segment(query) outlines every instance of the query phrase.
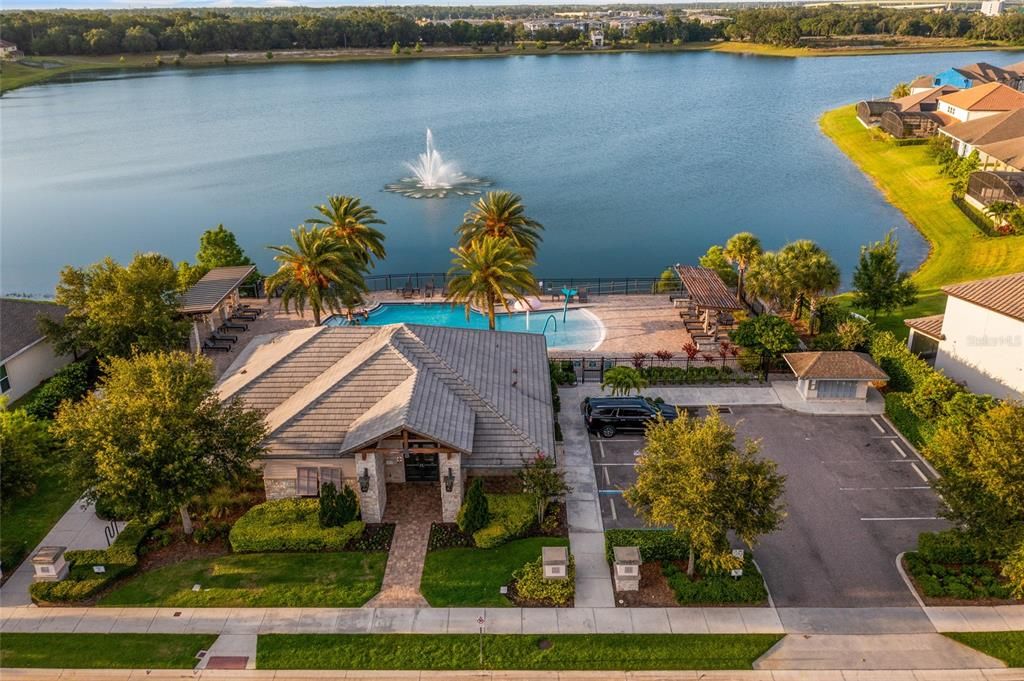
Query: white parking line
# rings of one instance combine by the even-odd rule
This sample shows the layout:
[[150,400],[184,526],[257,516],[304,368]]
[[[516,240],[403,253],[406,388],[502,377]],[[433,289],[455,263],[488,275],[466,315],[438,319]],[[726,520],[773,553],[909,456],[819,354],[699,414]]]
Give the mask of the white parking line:
[[934,516],[930,517],[862,517],[860,521],[924,521],[941,520],[937,517]]
[[616,507],[614,501],[614,497],[609,496],[609,502],[611,514],[613,520],[617,520],[617,514]]
[[880,425],[878,421],[873,417],[871,417],[870,420],[879,431],[880,432],[884,433],[886,432],[882,425]]
[[916,463],[911,463],[912,467],[914,470],[923,481],[928,482],[929,480],[917,465]]
[[897,442],[896,440],[889,440],[892,445],[902,457],[906,458],[907,455]]
[[600,440],[597,441],[598,444],[600,457],[603,459],[605,458],[605,452],[603,444],[604,443]]
[[603,468],[606,484],[611,485],[611,482],[607,466]]

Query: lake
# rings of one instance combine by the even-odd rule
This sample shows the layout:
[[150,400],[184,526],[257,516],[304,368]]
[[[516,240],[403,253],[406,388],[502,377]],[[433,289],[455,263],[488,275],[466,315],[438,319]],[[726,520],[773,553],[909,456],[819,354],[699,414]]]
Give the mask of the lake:
[[313,215],[312,207],[331,193],[355,194],[372,204],[386,221],[388,257],[377,273],[447,270],[455,229],[472,198],[418,200],[382,191],[384,185],[409,174],[402,164],[423,150],[425,128],[433,128],[438,148],[468,174],[492,178],[496,187],[522,193],[529,214],[547,226],[536,269],[541,276],[653,276],[670,263],[691,261],[738,230],[752,230],[772,249],[796,238],[813,238],[834,254],[848,282],[860,245],[896,227],[907,265],[917,264],[927,251],[922,239],[818,129],[817,118],[828,108],[887,93],[895,82],[981,60],[1002,64],[1020,60],[1015,54],[994,52],[788,59],[700,53],[558,56],[178,69],[122,74],[15,90],[0,99],[2,194],[0,201],[0,289],[6,293],[51,294],[61,265],[85,265],[109,254],[124,262],[136,251],[160,251],[176,260],[193,259],[201,232],[223,222],[264,271],[273,266],[265,245],[290,241],[289,230]]

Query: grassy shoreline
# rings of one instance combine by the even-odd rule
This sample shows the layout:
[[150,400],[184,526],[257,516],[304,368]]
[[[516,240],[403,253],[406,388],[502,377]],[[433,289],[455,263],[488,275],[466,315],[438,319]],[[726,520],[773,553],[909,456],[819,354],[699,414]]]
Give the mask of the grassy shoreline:
[[[946,296],[940,291],[942,286],[958,282],[1024,271],[1024,236],[989,237],[983,234],[950,200],[949,180],[939,175],[937,167],[928,155],[926,145],[896,146],[863,127],[855,116],[854,107],[848,105],[826,112],[819,122],[822,131],[876,186],[888,202],[901,211],[929,244],[929,254],[912,276],[921,291],[917,304],[888,315],[879,315],[877,325],[900,336],[908,335],[902,319],[942,313]],[[843,300],[850,302],[848,293]]]
[[[174,66],[175,53],[119,54],[100,56],[32,56],[26,61],[56,63],[62,66],[51,68],[34,67],[12,62],[3,63],[0,75],[0,93],[65,77],[70,74],[116,70],[163,69],[292,63],[325,63],[435,59],[472,59],[535,55],[601,55],[631,53],[666,53],[712,51],[732,54],[784,58],[882,55],[962,51],[1020,50],[1024,47],[990,42],[979,43],[955,39],[939,39],[935,44],[918,42],[892,46],[838,45],[830,47],[780,47],[764,44],[736,42],[697,42],[678,45],[665,44],[639,45],[632,47],[581,51],[550,43],[543,51],[528,43],[523,50],[507,47],[498,52],[468,47],[425,47],[422,52],[396,55],[386,48],[315,50],[289,50],[274,52],[274,59],[267,59],[264,52],[229,51],[186,56],[179,66]],[[162,67],[155,64],[158,54],[163,61]]]

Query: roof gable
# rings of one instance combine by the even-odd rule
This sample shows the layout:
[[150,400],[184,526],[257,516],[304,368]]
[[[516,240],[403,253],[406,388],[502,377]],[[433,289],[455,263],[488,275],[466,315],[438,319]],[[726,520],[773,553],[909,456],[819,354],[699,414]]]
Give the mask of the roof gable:
[[1024,321],[1024,272],[968,282],[943,287],[943,291],[950,296],[972,303],[993,311],[1019,320]]
[[959,108],[971,111],[1006,111],[1020,108],[1024,108],[1024,94],[1000,83],[988,83],[939,97],[939,101]]
[[67,307],[48,302],[5,298],[0,298],[0,361],[4,361],[42,340],[44,336],[38,322],[38,317],[45,317],[57,322],[62,321],[67,312]]
[[785,353],[783,356],[797,377],[803,379],[834,380],[871,380],[883,381],[889,378],[866,353],[846,351],[813,351],[805,352]]

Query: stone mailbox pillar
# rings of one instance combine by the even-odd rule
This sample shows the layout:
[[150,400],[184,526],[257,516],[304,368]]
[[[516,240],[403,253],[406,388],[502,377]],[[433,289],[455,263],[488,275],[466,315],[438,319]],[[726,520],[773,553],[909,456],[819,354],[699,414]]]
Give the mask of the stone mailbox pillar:
[[568,578],[568,551],[567,547],[542,547],[542,554],[543,577],[547,580],[564,580]]
[[448,453],[439,456],[439,463],[441,483],[442,521],[448,523],[455,522],[459,510],[463,502],[463,477],[461,469],[461,453]]
[[382,522],[387,499],[384,466],[384,455],[379,453],[357,453],[356,458],[356,474],[362,521],[369,523],[378,523]]
[[613,551],[614,563],[614,578],[616,591],[639,591],[640,577],[640,566],[642,562],[638,547],[614,547]]
[[66,578],[68,573],[68,566],[64,557],[65,547],[46,546],[39,549],[31,559],[34,571],[33,582],[51,582],[60,581]]

